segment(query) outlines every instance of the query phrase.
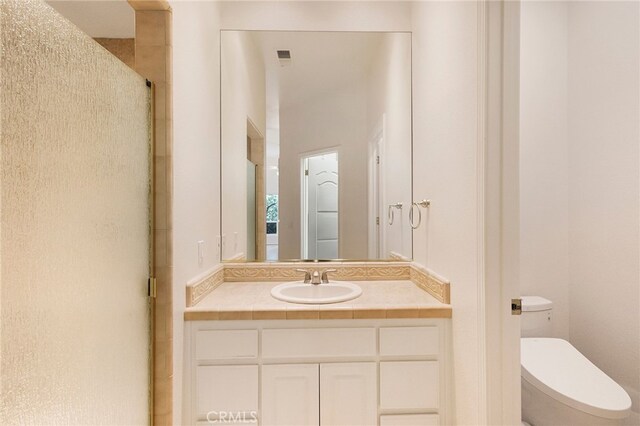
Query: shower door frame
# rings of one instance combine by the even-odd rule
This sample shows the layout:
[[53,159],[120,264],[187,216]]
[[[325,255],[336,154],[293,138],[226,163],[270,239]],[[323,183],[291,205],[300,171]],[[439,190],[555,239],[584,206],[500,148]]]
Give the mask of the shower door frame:
[[[153,188],[151,224],[153,247],[150,283],[150,293],[154,296],[152,302],[152,363],[150,413],[151,424],[174,424],[174,397],[181,398],[173,394],[173,384],[174,370],[172,362],[156,363],[157,359],[173,359],[173,277],[173,241],[172,210],[173,192],[171,186],[173,171],[171,154],[173,142],[172,126],[173,110],[170,95],[173,81],[172,58],[172,10],[167,0],[127,0],[135,12],[135,71],[151,81],[153,87],[152,120],[153,124],[152,139]],[[144,54],[152,51],[154,55]],[[162,251],[158,246],[162,242]]]

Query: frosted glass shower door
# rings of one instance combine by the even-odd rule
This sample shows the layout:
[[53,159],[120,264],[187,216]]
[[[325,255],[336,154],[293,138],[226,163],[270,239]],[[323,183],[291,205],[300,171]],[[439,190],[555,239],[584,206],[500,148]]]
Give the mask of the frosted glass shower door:
[[147,297],[147,281],[150,265],[150,91],[144,80],[40,0],[0,0],[1,49],[0,230],[0,341],[1,385],[0,425],[84,424],[149,425],[150,365],[150,304]]

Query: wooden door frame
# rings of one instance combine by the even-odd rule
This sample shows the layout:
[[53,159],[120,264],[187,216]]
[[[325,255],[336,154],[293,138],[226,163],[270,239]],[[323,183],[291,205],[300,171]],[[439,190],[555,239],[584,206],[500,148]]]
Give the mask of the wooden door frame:
[[[370,259],[383,258],[386,251],[386,238],[387,216],[384,207],[386,205],[385,194],[385,169],[384,171],[385,157],[386,123],[386,113],[383,113],[370,134],[368,140],[369,167],[368,204],[368,218],[369,222],[368,229],[368,250]],[[372,255],[372,248],[373,236],[377,241],[378,255]],[[381,160],[379,164],[373,163],[376,161],[373,157],[375,151]],[[376,217],[373,213],[377,207],[378,212],[379,224],[375,224]],[[373,196],[376,185],[378,194],[377,198]],[[372,181],[377,178],[377,185]],[[380,139],[381,143],[377,144]]]
[[265,172],[266,154],[265,138],[251,119],[247,116],[247,137],[250,141],[250,150],[247,154],[247,159],[256,165],[256,205],[255,220],[256,224],[255,247],[255,261],[266,261],[266,176]]

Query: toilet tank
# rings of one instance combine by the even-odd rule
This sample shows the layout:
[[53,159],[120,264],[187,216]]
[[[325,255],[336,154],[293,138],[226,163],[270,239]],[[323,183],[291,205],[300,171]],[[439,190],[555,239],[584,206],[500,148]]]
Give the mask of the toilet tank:
[[539,296],[522,296],[521,335],[521,337],[551,337],[552,302],[549,300]]

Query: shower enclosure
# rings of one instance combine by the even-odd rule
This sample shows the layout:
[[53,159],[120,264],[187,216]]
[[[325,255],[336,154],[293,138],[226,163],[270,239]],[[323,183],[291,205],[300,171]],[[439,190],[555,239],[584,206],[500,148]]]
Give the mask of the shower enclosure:
[[0,0],[1,49],[0,230],[0,337],[1,389],[0,424],[150,424],[150,325],[152,308],[146,293],[151,261],[150,216],[151,92],[146,81],[40,0]]

